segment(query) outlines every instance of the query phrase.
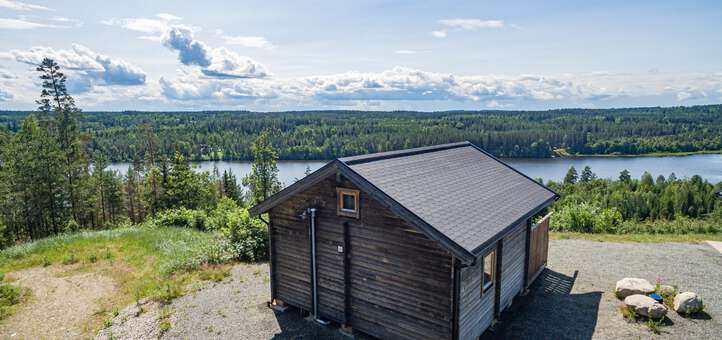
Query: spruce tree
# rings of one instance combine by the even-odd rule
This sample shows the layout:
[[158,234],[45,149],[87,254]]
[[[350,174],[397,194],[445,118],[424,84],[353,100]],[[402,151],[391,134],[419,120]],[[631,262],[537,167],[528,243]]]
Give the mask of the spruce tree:
[[597,178],[596,174],[594,174],[589,166],[585,166],[581,174],[580,179],[581,182],[590,182],[596,179]]
[[573,184],[577,182],[578,176],[576,169],[575,170],[574,166],[571,166],[566,174],[564,179],[564,183],[571,184]]

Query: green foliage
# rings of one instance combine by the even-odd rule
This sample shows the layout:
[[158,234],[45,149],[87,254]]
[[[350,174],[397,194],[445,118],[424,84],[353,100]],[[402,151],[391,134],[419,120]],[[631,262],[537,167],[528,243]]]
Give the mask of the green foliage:
[[211,269],[203,271],[198,275],[201,280],[207,281],[220,282],[230,275],[229,270],[221,268],[219,269]]
[[251,203],[256,204],[262,202],[281,189],[281,184],[278,178],[278,170],[277,165],[278,155],[270,142],[270,130],[264,130],[259,135],[252,145],[253,161],[251,172],[247,176],[243,178],[243,184],[249,188],[251,196]]
[[19,287],[9,284],[0,282],[0,320],[3,320],[11,314],[13,310],[13,306],[20,302],[21,294],[21,290]]
[[64,265],[69,265],[74,264],[78,262],[78,260],[74,252],[70,252],[64,256],[61,263]]
[[178,284],[173,282],[168,281],[162,284],[161,284],[159,288],[155,290],[155,294],[151,297],[155,300],[164,303],[169,303],[174,299],[183,295],[184,291],[182,287]]
[[201,210],[193,210],[183,207],[175,209],[166,210],[158,214],[152,221],[154,225],[162,227],[175,227],[190,228],[200,230],[207,230],[207,217],[205,212]]
[[722,205],[713,194],[722,184],[712,185],[698,176],[687,179],[679,180],[670,175],[670,179],[660,179],[655,182],[648,173],[638,180],[630,178],[622,172],[623,181],[615,181],[604,179],[581,180],[575,184],[567,182],[560,183],[552,182],[546,183],[561,195],[561,199],[553,205],[552,210],[555,214],[551,221],[551,230],[567,232],[605,233],[626,234],[655,233],[661,234],[714,233],[722,232],[721,213]]
[[573,184],[577,182],[578,176],[576,169],[572,166],[571,166],[565,176],[563,182],[569,184]]
[[263,222],[256,218],[252,218],[246,209],[237,206],[234,201],[224,197],[219,203],[216,209],[211,212],[209,219],[212,229],[220,231],[230,242],[239,259],[249,261],[260,261],[267,258],[268,246],[268,241],[267,228]]

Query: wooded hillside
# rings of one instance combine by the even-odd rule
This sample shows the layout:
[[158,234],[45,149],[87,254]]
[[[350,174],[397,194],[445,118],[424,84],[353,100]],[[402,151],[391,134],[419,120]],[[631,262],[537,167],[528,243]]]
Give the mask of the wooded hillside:
[[[555,154],[619,154],[632,155],[658,152],[667,153],[710,151],[722,151],[722,105],[688,107],[609,109],[572,109],[540,111],[457,111],[428,113],[418,112],[314,111],[265,113],[241,111],[195,112],[84,112],[82,118],[82,127],[89,137],[88,147],[91,154],[102,153],[114,161],[129,161],[146,158],[149,151],[170,155],[178,149],[188,160],[249,160],[251,156],[250,146],[260,130],[271,127],[275,132],[271,137],[281,159],[330,159],[344,156],[468,140],[501,157],[550,157]],[[0,111],[0,126],[12,132],[18,131],[22,120],[29,112]]]

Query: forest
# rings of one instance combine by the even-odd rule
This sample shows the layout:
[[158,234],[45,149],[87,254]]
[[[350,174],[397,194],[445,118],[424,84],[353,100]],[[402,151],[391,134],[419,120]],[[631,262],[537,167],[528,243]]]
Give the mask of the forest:
[[587,166],[579,174],[574,167],[570,168],[562,182],[547,181],[546,185],[560,194],[561,198],[553,205],[552,210],[555,214],[551,221],[551,229],[559,231],[568,231],[588,233],[606,233],[619,234],[642,233],[676,234],[697,233],[722,233],[722,199],[716,197],[722,188],[722,182],[713,184],[696,175],[690,178],[678,179],[673,172],[666,177],[661,175],[654,179],[650,173],[646,172],[638,179],[631,178],[627,170],[621,171],[618,179],[614,180],[597,178],[591,168]]
[[[543,158],[572,155],[637,155],[655,153],[679,153],[712,152],[722,150],[722,104],[690,107],[659,107],[616,109],[570,109],[539,111],[503,111],[393,112],[341,111],[258,112],[239,111],[163,112],[82,112],[79,118],[89,154],[103,154],[110,162],[131,161],[153,157],[147,153],[172,154],[177,151],[188,160],[252,160],[252,152],[250,146],[261,130],[271,129],[270,139],[282,160],[326,160],[338,157],[468,140],[500,157],[524,157]],[[0,111],[0,127],[6,134],[18,132],[29,112]]]
[[[261,221],[250,217],[246,208],[279,191],[277,159],[326,159],[338,156],[470,139],[503,156],[549,157],[560,149],[572,154],[702,151],[720,149],[721,106],[603,110],[566,110],[535,112],[314,112],[263,113],[242,112],[82,113],[65,87],[66,77],[54,61],[47,59],[37,68],[42,85],[37,110],[31,114],[5,112],[2,119],[7,129],[0,132],[0,248],[59,234],[136,225],[189,228],[220,233],[240,259],[264,259],[267,233]],[[552,227],[556,230],[601,233],[720,233],[722,217],[721,200],[714,198],[722,183],[712,184],[697,176],[681,180],[672,175],[654,179],[648,174],[633,180],[625,169],[618,180],[598,179],[588,167],[579,174],[572,167],[562,183],[546,183],[563,197],[551,208],[556,214]],[[188,161],[208,159],[253,159],[252,172],[240,179],[230,172],[195,172]],[[107,168],[113,160],[131,160],[131,167],[124,176]]]

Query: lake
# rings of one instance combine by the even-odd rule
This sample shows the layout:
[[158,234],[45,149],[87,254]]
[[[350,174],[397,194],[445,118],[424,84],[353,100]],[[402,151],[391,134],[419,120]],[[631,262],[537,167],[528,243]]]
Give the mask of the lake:
[[[585,157],[540,159],[503,159],[509,164],[530,177],[558,181],[562,180],[570,166],[574,166],[579,174],[587,164],[600,178],[617,178],[623,169],[627,169],[633,177],[639,178],[645,170],[649,172],[656,178],[660,174],[666,177],[673,171],[678,178],[690,177],[694,175],[699,175],[709,181],[714,183],[722,181],[722,154],[706,154],[701,155],[653,157]],[[326,161],[278,161],[279,177],[284,186],[291,184],[297,179],[304,177],[306,167],[315,170],[326,164]],[[231,170],[239,179],[251,171],[251,163],[238,161],[223,161],[209,162],[193,162],[194,167],[199,171],[212,171],[215,165],[221,173],[225,170]],[[123,174],[128,170],[129,163],[115,163],[108,167]]]

